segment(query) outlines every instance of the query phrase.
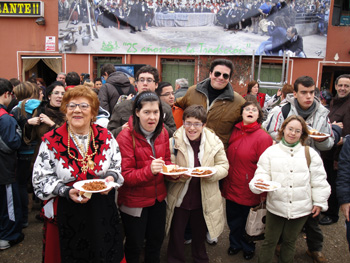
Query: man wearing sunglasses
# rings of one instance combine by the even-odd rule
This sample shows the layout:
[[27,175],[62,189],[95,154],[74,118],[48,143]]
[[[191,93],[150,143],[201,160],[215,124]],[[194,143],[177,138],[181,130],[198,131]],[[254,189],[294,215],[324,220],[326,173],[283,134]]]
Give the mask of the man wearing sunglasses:
[[[125,128],[128,128],[128,122],[129,118],[132,114],[132,109],[135,96],[130,99],[122,101],[121,103],[115,105],[107,128],[109,129],[116,138],[120,131]],[[137,71],[135,76],[137,89],[139,93],[143,91],[150,91],[155,92],[158,86],[159,80],[159,74],[157,69],[151,66],[147,65],[142,67]],[[176,127],[172,113],[171,107],[165,102],[161,101],[164,115],[163,117],[164,121],[164,125],[168,132],[171,138],[176,129]]]
[[208,113],[206,126],[215,131],[216,135],[223,141],[226,150],[228,145],[228,141],[233,128],[234,124],[240,115],[240,107],[246,101],[238,93],[233,91],[233,88],[230,83],[230,79],[233,71],[233,65],[231,61],[224,59],[217,59],[212,62],[209,71],[209,77],[196,85],[190,87],[184,97],[180,98],[176,100],[176,106],[178,106],[185,110],[188,106],[196,104],[204,107]]

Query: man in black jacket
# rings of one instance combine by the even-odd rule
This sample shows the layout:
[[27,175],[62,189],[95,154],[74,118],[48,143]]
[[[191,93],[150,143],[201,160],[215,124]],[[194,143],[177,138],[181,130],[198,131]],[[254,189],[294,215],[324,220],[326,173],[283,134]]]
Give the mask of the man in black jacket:
[[338,177],[336,183],[337,195],[341,209],[346,219],[345,221],[347,229],[347,238],[349,246],[349,252],[350,250],[350,137],[349,135],[345,137],[345,141],[339,156],[338,171]]
[[13,94],[12,90],[13,90],[12,84],[6,79],[0,78],[0,172],[0,224],[0,250],[4,250],[22,241],[24,237],[22,230],[22,216],[18,186],[16,182],[15,174],[16,166],[16,150],[21,146],[21,137],[22,133],[15,119],[7,113],[7,105],[11,102]]
[[[350,133],[350,74],[345,74],[338,77],[335,82],[335,88],[338,92],[331,102],[329,107],[330,112],[328,116],[332,124],[333,123],[337,123],[342,129],[342,136],[344,137]],[[322,225],[329,225],[337,222],[339,218],[339,206],[337,198],[336,190],[337,168],[338,158],[342,145],[342,140],[339,144],[334,146],[331,150],[323,152],[321,154],[324,164],[325,169],[327,173],[327,178],[328,182],[331,186],[332,192],[328,201],[329,209],[325,213],[325,217],[322,218],[319,223]]]

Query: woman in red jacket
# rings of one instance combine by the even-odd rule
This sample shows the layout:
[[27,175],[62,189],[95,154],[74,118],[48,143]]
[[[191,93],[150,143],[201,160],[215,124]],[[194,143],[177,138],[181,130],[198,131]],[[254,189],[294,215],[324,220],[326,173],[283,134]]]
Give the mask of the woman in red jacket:
[[166,209],[165,198],[167,194],[164,180],[164,176],[160,173],[164,164],[170,164],[169,136],[166,130],[163,126],[163,112],[159,97],[153,92],[146,91],[141,93],[135,98],[133,108],[133,114],[129,120],[129,127],[122,130],[117,138],[122,157],[122,174],[124,178],[124,184],[119,190],[118,199],[118,203],[121,213],[126,238],[125,247],[125,255],[128,263],[140,262],[140,255],[146,239],[144,263],[155,263],[160,262],[160,251],[165,233],[165,221]]
[[261,108],[257,102],[247,101],[241,108],[241,117],[239,121],[235,126],[230,138],[227,152],[227,156],[230,166],[228,176],[223,180],[222,187],[222,194],[226,201],[226,210],[227,222],[230,229],[230,233],[229,237],[230,243],[228,250],[228,255],[234,255],[243,249],[243,257],[248,260],[254,256],[255,244],[244,239],[246,221],[251,207],[258,205],[261,201],[260,196],[252,193],[249,188],[249,182],[254,177],[254,173],[257,167],[257,163],[261,154],[272,144],[272,140],[269,134],[264,131],[261,127],[261,123],[263,115]]

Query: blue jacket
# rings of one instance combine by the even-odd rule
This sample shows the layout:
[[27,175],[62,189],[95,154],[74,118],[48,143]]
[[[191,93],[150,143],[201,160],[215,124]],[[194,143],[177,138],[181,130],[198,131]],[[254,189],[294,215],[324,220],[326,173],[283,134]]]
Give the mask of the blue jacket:
[[340,153],[338,163],[338,172],[336,184],[336,188],[338,200],[340,205],[346,203],[350,203],[350,135],[345,136],[345,142]]
[[16,156],[16,151],[21,145],[21,141],[22,133],[15,119],[7,113],[5,105],[0,104],[0,172],[0,184],[3,185],[13,183],[15,182]]

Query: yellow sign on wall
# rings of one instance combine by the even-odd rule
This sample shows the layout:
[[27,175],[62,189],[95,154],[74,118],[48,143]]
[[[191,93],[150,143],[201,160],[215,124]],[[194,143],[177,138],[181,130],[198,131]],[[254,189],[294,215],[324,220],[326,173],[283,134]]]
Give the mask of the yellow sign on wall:
[[44,3],[41,1],[1,1],[0,4],[0,16],[13,17],[43,17],[44,15]]

